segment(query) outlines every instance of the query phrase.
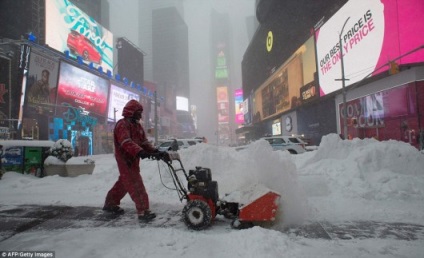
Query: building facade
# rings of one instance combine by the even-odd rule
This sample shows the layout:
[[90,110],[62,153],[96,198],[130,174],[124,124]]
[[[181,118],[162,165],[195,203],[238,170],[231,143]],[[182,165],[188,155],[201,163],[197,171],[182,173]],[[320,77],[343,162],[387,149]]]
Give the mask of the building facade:
[[319,144],[321,137],[329,133],[338,133],[347,138],[357,137],[361,138],[372,137],[381,140],[393,139],[407,141],[418,148],[422,137],[418,136],[423,129],[422,118],[422,84],[421,68],[424,58],[422,47],[424,40],[411,32],[423,30],[423,25],[421,15],[424,10],[424,3],[415,0],[413,4],[395,0],[379,1],[349,1],[314,1],[314,3],[297,3],[293,6],[272,1],[258,1],[257,17],[261,24],[246,52],[242,64],[243,90],[249,92],[245,95],[246,113],[246,126],[237,131],[239,138],[256,139],[265,134],[294,134],[303,135],[315,144]]

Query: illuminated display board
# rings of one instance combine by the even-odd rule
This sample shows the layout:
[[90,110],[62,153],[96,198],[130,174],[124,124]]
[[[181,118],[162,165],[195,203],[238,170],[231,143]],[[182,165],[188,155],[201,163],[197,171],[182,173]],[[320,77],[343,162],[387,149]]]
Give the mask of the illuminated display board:
[[244,109],[243,94],[243,90],[241,89],[236,89],[234,94],[235,104],[235,123],[239,124],[243,124],[244,122]]
[[107,110],[109,84],[108,80],[102,78],[76,67],[61,61],[58,85],[57,100],[57,105],[63,107],[72,107],[80,109],[84,115],[87,115],[99,117],[105,117]]
[[289,59],[285,61],[283,65],[278,68],[271,77],[260,86],[255,92],[253,107],[253,115],[256,122],[284,112],[291,109],[298,107],[303,104],[306,94],[311,94],[311,92],[303,93],[306,86],[314,83],[314,75],[316,71],[314,42],[313,37],[310,37],[305,43],[296,50]]
[[189,111],[189,107],[188,100],[186,97],[176,96],[176,110],[185,111]]
[[140,97],[139,94],[133,92],[113,84],[111,84],[111,86],[109,100],[108,119],[112,120],[116,119],[116,121],[117,121],[122,118],[122,112],[124,107],[127,103],[129,101],[133,99],[139,101],[140,101]]
[[55,49],[61,52],[70,51],[70,56],[75,57],[80,55],[87,64],[92,62],[95,67],[101,66],[105,70],[113,71],[113,34],[99,24],[91,17],[86,14],[68,0],[50,0],[45,2],[46,6],[46,44]]
[[[370,75],[375,75],[387,71],[389,66],[385,65],[390,61],[408,53],[424,44],[424,37],[418,35],[424,30],[423,14],[424,10],[424,1],[420,0],[399,1],[391,0],[351,0],[315,32],[317,53],[317,63],[320,88],[320,97],[342,88],[342,81],[334,81],[341,78],[341,65],[339,35],[346,21],[342,36],[343,58],[345,78],[349,79],[346,83],[346,87]],[[420,50],[405,56],[396,61],[400,64],[406,64],[424,61],[424,51]]]
[[223,124],[228,124],[229,122],[229,104],[228,91],[228,87],[226,86],[221,86],[217,87],[217,103],[218,119],[218,123]]
[[228,73],[228,69],[226,63],[226,58],[223,50],[221,50],[218,55],[216,60],[215,77],[217,79],[228,79],[229,74]]

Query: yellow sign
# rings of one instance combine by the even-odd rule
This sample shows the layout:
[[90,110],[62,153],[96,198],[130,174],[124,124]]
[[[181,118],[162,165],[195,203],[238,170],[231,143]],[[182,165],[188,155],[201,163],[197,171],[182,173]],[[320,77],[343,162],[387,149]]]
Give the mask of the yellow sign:
[[271,52],[273,44],[273,35],[272,31],[269,31],[267,37],[266,43],[266,47],[268,52]]

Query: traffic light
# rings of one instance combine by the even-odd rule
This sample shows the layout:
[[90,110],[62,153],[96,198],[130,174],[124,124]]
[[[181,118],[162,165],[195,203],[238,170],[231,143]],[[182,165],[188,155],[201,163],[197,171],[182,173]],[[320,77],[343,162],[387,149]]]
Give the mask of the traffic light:
[[399,66],[395,61],[391,61],[389,65],[390,66],[389,70],[389,74],[392,75],[399,73]]

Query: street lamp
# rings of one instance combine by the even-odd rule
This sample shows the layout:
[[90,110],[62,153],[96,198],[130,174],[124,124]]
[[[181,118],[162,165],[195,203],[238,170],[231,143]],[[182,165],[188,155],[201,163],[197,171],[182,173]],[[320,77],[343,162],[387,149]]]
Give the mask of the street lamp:
[[350,79],[345,79],[344,66],[343,53],[342,36],[345,26],[350,18],[351,17],[348,17],[345,22],[339,35],[339,44],[340,54],[341,68],[341,72],[342,78],[340,79],[336,79],[336,81],[342,81],[342,85],[343,103],[343,135],[346,139],[347,135],[347,119],[346,100],[346,94],[345,81]]

